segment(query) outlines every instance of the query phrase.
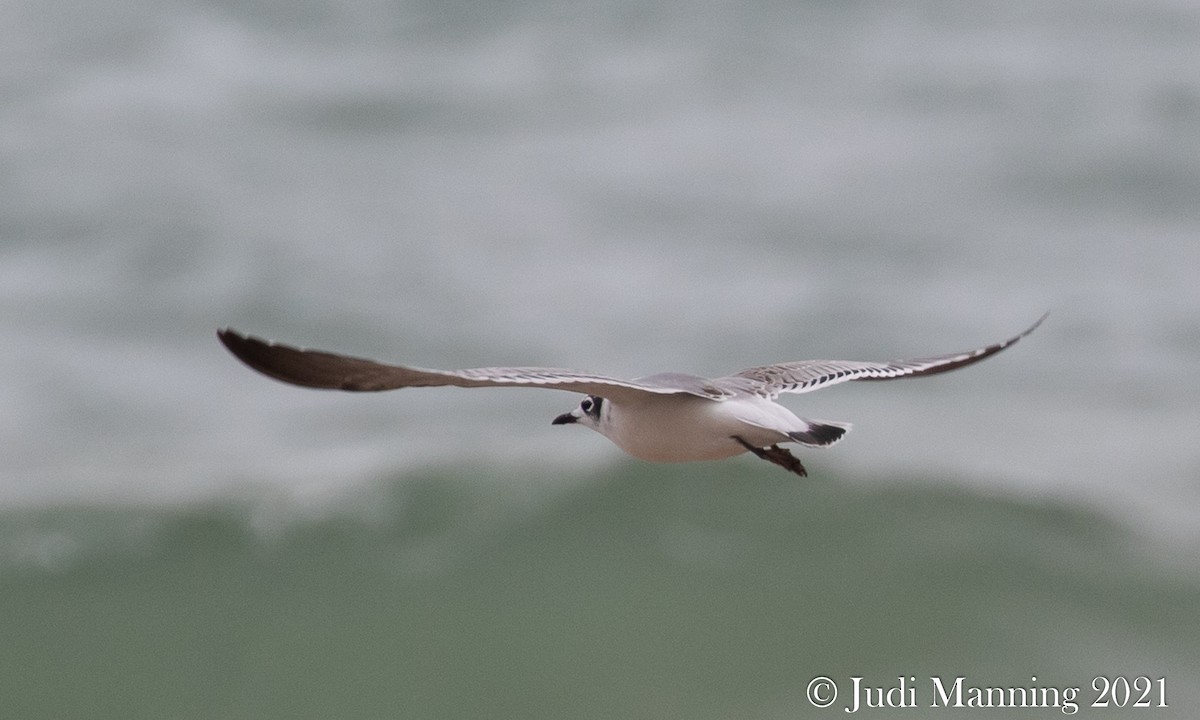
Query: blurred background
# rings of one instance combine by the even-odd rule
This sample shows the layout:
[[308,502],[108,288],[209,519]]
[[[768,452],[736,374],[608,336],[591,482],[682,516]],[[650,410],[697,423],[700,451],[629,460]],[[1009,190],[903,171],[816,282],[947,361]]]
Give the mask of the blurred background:
[[[844,716],[852,676],[878,688],[912,675],[922,705],[932,699],[928,676],[967,676],[970,685],[1079,687],[1086,706],[1095,676],[1165,678],[1167,706],[1152,717],[1192,717],[1200,700],[1200,281],[1200,5],[1180,0],[929,2],[508,2],[17,0],[0,11],[0,716],[18,718],[795,718]],[[1048,322],[1014,349],[963,372],[913,382],[850,384],[784,400],[798,414],[856,424],[835,449],[800,453],[812,476],[804,481],[751,457],[675,467],[634,462],[593,432],[549,425],[579,398],[556,392],[417,390],[369,396],[308,391],[265,380],[228,357],[213,335],[223,325],[282,341],[435,368],[538,363],[633,377],[671,369],[715,376],[753,365],[804,358],[889,359],[963,350],[1012,336],[1050,309]],[[804,689],[819,674],[836,679],[843,696],[828,710],[813,708]],[[1054,717],[1054,708],[1006,711],[1005,717]]]

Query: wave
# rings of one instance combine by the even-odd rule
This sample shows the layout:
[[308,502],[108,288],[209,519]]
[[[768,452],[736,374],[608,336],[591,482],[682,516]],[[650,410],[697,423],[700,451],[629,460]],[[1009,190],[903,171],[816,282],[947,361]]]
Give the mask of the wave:
[[[894,685],[897,677],[964,674],[995,684],[1088,684],[1096,673],[1165,676],[1173,708],[1200,697],[1199,629],[1189,620],[1200,614],[1200,577],[1151,560],[1127,529],[1078,508],[990,497],[913,482],[888,488],[853,487],[834,479],[796,481],[777,473],[717,465],[667,468],[627,463],[579,483],[501,473],[479,481],[479,469],[446,469],[381,481],[372,495],[310,517],[249,502],[162,508],[64,508],[5,514],[0,531],[0,582],[5,598],[5,636],[8,687],[0,703],[6,717],[119,716],[135,705],[152,717],[350,717],[362,715],[531,717],[656,715],[664,717],[808,716],[804,684],[817,675]],[[87,679],[68,693],[44,693],[62,675]],[[539,490],[549,482],[567,489],[547,495]]]

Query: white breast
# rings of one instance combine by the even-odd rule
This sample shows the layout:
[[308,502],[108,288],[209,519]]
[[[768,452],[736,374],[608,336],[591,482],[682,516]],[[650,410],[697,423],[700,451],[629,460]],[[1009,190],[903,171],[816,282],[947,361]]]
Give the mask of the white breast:
[[733,439],[735,435],[756,446],[764,446],[787,440],[786,431],[806,426],[804,422],[780,405],[761,398],[749,398],[718,402],[686,394],[656,396],[633,404],[606,403],[607,411],[601,419],[599,431],[631,456],[654,462],[677,462],[721,459],[745,452],[745,448]]

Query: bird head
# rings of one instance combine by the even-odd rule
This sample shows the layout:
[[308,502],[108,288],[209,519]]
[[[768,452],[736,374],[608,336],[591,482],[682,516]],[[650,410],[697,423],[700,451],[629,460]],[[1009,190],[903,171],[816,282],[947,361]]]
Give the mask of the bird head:
[[588,395],[580,403],[576,409],[558,416],[552,421],[552,425],[580,424],[598,431],[600,425],[602,412],[607,409],[603,398],[596,396]]

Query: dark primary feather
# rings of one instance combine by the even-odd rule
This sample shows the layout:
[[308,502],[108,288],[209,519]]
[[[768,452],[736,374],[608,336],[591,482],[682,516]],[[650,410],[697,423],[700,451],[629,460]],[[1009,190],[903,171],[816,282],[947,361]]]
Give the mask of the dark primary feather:
[[692,390],[625,380],[571,370],[538,367],[480,368],[446,371],[387,364],[350,356],[315,350],[303,349],[270,342],[229,329],[218,331],[218,338],[230,352],[248,366],[277,380],[304,387],[350,391],[382,391],[410,387],[453,386],[464,387],[542,387],[596,395],[609,398],[651,394],[675,394]]

